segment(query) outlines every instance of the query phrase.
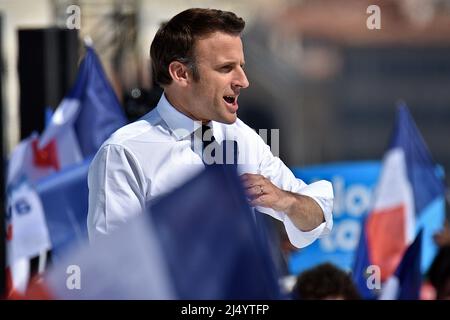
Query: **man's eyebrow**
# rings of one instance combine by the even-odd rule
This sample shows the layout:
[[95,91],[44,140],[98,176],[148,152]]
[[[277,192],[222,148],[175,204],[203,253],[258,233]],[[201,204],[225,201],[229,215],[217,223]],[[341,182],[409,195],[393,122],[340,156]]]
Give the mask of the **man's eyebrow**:
[[232,65],[234,65],[232,66],[237,65],[244,66],[245,64],[245,62],[239,63],[235,61],[225,61],[223,62],[217,63],[217,67],[222,67]]

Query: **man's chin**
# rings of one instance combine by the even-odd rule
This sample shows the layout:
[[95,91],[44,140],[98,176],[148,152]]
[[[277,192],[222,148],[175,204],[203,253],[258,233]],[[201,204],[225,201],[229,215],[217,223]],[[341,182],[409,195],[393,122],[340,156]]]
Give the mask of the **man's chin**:
[[218,116],[213,118],[212,120],[220,123],[227,124],[232,124],[236,122],[237,118],[237,113],[228,113],[230,114],[222,115],[218,115]]
[[224,121],[219,121],[225,124],[231,124],[235,123],[237,119],[237,115],[235,113],[234,117],[227,117],[222,120]]

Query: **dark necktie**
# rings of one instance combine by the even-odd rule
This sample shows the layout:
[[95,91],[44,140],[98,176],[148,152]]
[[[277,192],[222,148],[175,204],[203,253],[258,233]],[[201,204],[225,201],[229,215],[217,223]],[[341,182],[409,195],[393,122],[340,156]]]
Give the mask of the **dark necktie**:
[[[207,165],[216,164],[237,164],[238,154],[238,145],[236,141],[232,140],[223,140],[220,145],[218,145],[210,127],[206,125],[202,125],[202,143],[203,147],[202,150],[203,160]],[[206,148],[211,145],[215,143],[215,146],[210,148]],[[217,150],[219,153],[215,154]]]
[[212,148],[210,153],[208,149],[207,152],[208,152],[205,156],[205,149],[210,145],[215,142],[215,138],[213,135],[212,129],[208,126],[203,124],[201,129],[202,149],[202,153],[204,157],[210,157],[214,158],[215,156],[215,148]]
[[[233,164],[237,165],[238,153],[239,151],[237,142],[233,140],[223,140],[218,150],[222,153],[218,156],[223,156],[221,163],[226,164]],[[205,161],[205,157],[212,157],[215,161],[215,147],[208,151],[207,149],[205,154],[205,148],[214,143],[217,143],[210,127],[206,125],[202,125],[201,136],[202,138],[203,148],[202,148],[204,160],[203,161],[207,164],[216,164],[209,161]],[[255,207],[252,211],[253,211],[254,219],[262,245],[265,246],[269,249],[267,226],[267,222],[265,220],[264,214],[257,211]],[[227,153],[232,153],[232,157],[230,154]]]

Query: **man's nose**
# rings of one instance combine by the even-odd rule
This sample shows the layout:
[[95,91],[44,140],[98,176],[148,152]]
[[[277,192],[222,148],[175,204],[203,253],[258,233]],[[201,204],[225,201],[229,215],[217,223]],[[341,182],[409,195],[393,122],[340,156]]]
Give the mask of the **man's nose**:
[[245,73],[243,69],[240,69],[237,73],[235,80],[233,82],[233,86],[243,89],[247,88],[249,86],[249,82]]

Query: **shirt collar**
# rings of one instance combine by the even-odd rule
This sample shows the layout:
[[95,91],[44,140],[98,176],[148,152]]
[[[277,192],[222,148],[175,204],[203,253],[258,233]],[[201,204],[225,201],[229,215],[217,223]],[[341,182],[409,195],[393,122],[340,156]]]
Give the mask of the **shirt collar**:
[[161,117],[167,124],[177,140],[181,140],[190,135],[197,129],[202,125],[199,122],[195,121],[179,111],[172,106],[163,93],[160,99],[156,108]]
[[[169,127],[173,134],[177,140],[181,140],[192,134],[196,130],[201,127],[201,123],[190,118],[172,106],[163,93],[156,107],[157,110],[161,117],[166,123]],[[217,142],[222,142],[223,136],[220,129],[220,125],[215,121],[211,121],[208,125],[212,128],[214,136]]]

